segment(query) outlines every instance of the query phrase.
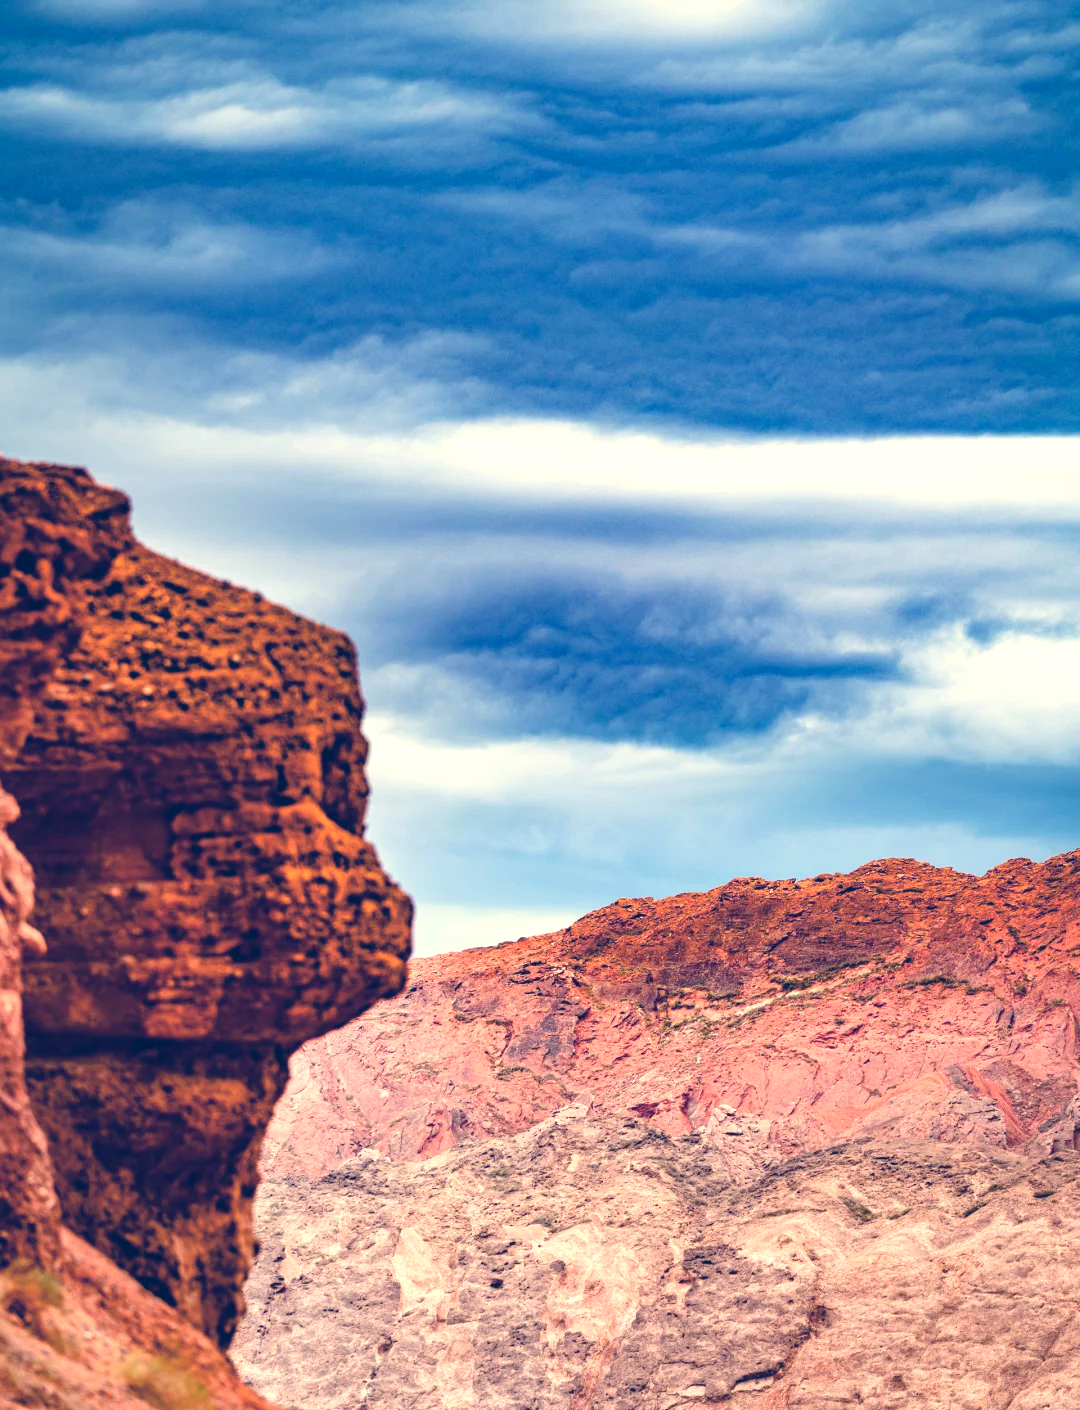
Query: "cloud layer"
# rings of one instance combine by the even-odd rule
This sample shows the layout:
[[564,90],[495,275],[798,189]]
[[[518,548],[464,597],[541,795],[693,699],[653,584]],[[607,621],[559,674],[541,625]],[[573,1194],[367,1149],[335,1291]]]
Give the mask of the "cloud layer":
[[764,434],[1075,430],[1080,289],[1080,190],[1067,156],[1077,139],[1072,93],[1080,31],[1054,3],[853,5],[836,0],[663,4],[490,5],[471,0],[350,7],[337,2],[212,6],[24,0],[10,22],[0,112],[16,197],[0,207],[4,298],[38,345],[66,336],[70,312],[111,318],[118,307],[188,320],[193,338],[253,353],[325,358],[373,335],[392,341],[435,335],[472,339],[461,373],[488,386],[487,413],[690,423]]
[[8,454],[81,461],[135,493],[140,531],[159,546],[348,628],[357,638],[372,706],[375,832],[391,863],[420,897],[428,946],[543,926],[620,894],[712,885],[737,872],[816,872],[894,851],[979,869],[1021,850],[1040,855],[1078,840],[1080,624],[1076,555],[1080,521],[1080,196],[1074,92],[1080,28],[1058,3],[878,0],[618,0],[518,4],[515,0],[285,0],[214,7],[195,0],[18,0],[5,22],[0,118],[9,177],[0,206],[0,405]]

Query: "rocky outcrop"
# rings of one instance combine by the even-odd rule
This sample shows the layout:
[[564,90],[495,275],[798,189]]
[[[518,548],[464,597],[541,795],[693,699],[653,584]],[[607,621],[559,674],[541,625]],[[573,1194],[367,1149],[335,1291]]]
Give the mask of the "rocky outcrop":
[[[270,1410],[260,1396],[243,1385],[218,1348],[93,1249],[61,1227],[53,1170],[44,1136],[30,1104],[25,1081],[21,967],[24,955],[43,955],[47,943],[31,921],[34,899],[33,874],[7,832],[19,815],[15,799],[0,790],[0,1407],[47,1406],[54,1410],[134,1410],[149,1403],[173,1408],[201,1405],[217,1410]],[[84,471],[0,461],[0,762],[9,764],[23,743],[50,675],[77,641],[86,619],[88,590],[104,578],[117,554],[131,544],[125,497],[94,485]]]
[[355,656],[346,637],[151,552],[130,538],[124,497],[99,489],[82,470],[2,462],[4,648],[18,665],[10,675],[4,781],[23,809],[13,835],[37,873],[36,923],[48,950],[28,957],[23,972],[29,1098],[48,1139],[64,1223],[215,1340],[226,1344],[238,1317],[251,1250],[251,1209],[259,1145],[294,1047],[354,1016],[404,982],[411,904],[385,874],[362,830],[366,791]]
[[362,1020],[305,1047],[294,1060],[294,1076],[268,1135],[263,1167],[274,1174],[322,1175],[367,1146],[403,1160],[428,1157],[463,1141],[523,1131],[568,1102],[583,1099],[614,1117],[637,1116],[671,1136],[708,1131],[733,1178],[747,1179],[796,1154],[864,1135],[970,1141],[997,1147],[1021,1147],[1064,1110],[1077,1091],[1080,1000],[1080,852],[1037,864],[1017,859],[978,878],[910,861],[875,862],[848,874],[779,883],[743,878],[706,893],[617,902],[552,935],[415,962],[409,991]]
[[118,552],[132,544],[127,496],[95,484],[85,471],[72,467],[24,464],[0,457],[0,768],[7,765],[27,734],[43,689],[62,658],[78,641],[85,619],[87,590],[106,575]]
[[982,1145],[866,1138],[785,1162],[749,1188],[730,1183],[714,1147],[699,1133],[671,1137],[648,1121],[593,1114],[578,1104],[516,1136],[460,1145],[419,1164],[403,1165],[361,1154],[316,1181],[293,1175],[265,1183],[259,1197],[263,1250],[249,1289],[251,1310],[233,1351],[243,1375],[257,1388],[296,1410],[344,1410],[361,1404],[509,1410],[520,1406],[668,1410],[705,1403],[783,1410],[829,1410],[852,1404],[872,1410],[1060,1410],[1080,1403],[1080,1324],[1074,1295],[1080,1260],[1080,1158],[1071,1147],[1041,1159]]
[[[42,691],[61,658],[77,641],[85,620],[87,588],[104,577],[118,552],[129,542],[126,497],[94,485],[84,472],[56,467],[29,466],[0,459],[0,769],[9,763],[27,737]],[[25,1085],[22,1004],[22,962],[24,953],[41,955],[46,945],[30,919],[34,902],[33,872],[10,838],[9,829],[20,817],[17,802],[0,786],[0,1266],[22,1259],[49,1270],[60,1258],[59,1212],[45,1139],[30,1106]]]
[[408,992],[295,1055],[291,1084],[268,1133],[259,1225],[263,1245],[235,1352],[249,1382],[295,1410],[343,1410],[359,1402],[411,1402],[435,1410],[555,1405],[669,1410],[698,1401],[821,1410],[852,1403],[882,1410],[1043,1410],[1080,1403],[1080,1332],[1071,1285],[1080,1256],[1079,1158],[1080,852],[1039,864],[1014,860],[978,878],[898,859],[800,882],[739,879],[707,893],[617,902],[554,934],[415,963]]

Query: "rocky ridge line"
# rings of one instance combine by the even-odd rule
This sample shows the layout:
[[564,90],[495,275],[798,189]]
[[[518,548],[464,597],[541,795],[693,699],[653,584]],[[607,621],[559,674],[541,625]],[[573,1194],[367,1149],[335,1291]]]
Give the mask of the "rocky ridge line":
[[352,1410],[357,1404],[410,1402],[430,1410],[595,1410],[672,1410],[694,1404],[757,1404],[765,1410],[1057,1410],[1080,1403],[1080,1316],[1071,1284],[1080,1251],[1079,1167],[1080,852],[1036,864],[1020,858],[977,877],[898,858],[798,882],[741,878],[703,894],[620,900],[553,934],[416,962],[408,991],[295,1055],[291,1083],[268,1134],[257,1216],[262,1245],[235,1351],[249,1383],[295,1410]]
[[1036,864],[1019,858],[976,877],[908,860],[875,861],[848,874],[779,882],[743,877],[709,892],[618,901],[553,934],[414,962],[409,990],[364,1019],[303,1048],[267,1138],[263,1165],[268,1173],[321,1175],[368,1146],[398,1161],[429,1157],[464,1140],[517,1133],[576,1099],[617,1117],[637,1116],[673,1136],[708,1130],[733,1178],[746,1179],[793,1155],[866,1134],[957,1140],[1014,1148],[1064,1115],[1077,1090],[1080,999],[1080,852]]

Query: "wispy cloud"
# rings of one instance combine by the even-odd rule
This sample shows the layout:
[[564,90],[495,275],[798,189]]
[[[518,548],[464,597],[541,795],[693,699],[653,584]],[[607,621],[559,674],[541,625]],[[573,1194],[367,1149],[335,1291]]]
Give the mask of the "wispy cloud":
[[106,212],[94,231],[78,233],[0,224],[0,248],[9,273],[51,281],[54,297],[63,284],[84,294],[89,288],[161,291],[256,286],[306,278],[325,271],[341,261],[339,255],[298,232],[266,229],[236,221],[209,221],[196,210],[147,200],[122,202]]
[[75,141],[141,145],[162,143],[205,150],[248,151],[385,143],[421,132],[428,143],[453,134],[476,136],[514,130],[528,120],[518,103],[432,81],[397,82],[377,76],[356,77],[319,88],[294,87],[269,76],[254,76],[241,81],[154,98],[109,96],[46,84],[13,87],[0,94],[0,123],[25,130],[51,133]]
[[813,137],[801,139],[782,149],[789,156],[803,156],[830,151],[863,154],[879,152],[927,151],[958,146],[973,147],[1036,131],[1042,121],[1026,101],[1017,97],[1003,100],[990,98],[982,102],[957,103],[944,95],[923,94],[904,101],[867,109]]
[[894,851],[970,867],[1073,843],[1080,820],[1078,527],[1080,200],[1071,166],[1080,29],[1051,0],[730,0],[555,0],[541,5],[483,0],[202,4],[197,0],[15,0],[0,109],[11,179],[0,212],[0,405],[9,453],[83,462],[135,494],[140,532],[162,548],[350,629],[358,640],[372,712],[375,834],[390,863],[459,936],[474,904],[512,929],[629,893],[714,884],[735,872],[814,872]]
[[820,0],[572,0],[550,0],[544,7],[513,0],[501,4],[466,2],[444,12],[445,21],[490,38],[519,43],[583,41],[629,44],[667,39],[736,41],[781,35],[807,28],[820,18],[827,6]]

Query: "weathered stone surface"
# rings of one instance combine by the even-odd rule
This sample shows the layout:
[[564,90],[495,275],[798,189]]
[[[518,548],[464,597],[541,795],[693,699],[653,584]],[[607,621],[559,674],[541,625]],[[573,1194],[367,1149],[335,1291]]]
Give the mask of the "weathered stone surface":
[[[29,731],[40,695],[63,653],[75,644],[84,621],[87,584],[103,577],[116,554],[129,541],[126,497],[96,486],[83,471],[18,464],[0,458],[0,768],[10,761]],[[59,1212],[45,1139],[29,1104],[25,1083],[21,969],[24,952],[41,955],[45,947],[41,934],[30,922],[34,901],[33,871],[12,842],[8,830],[19,817],[18,803],[0,786],[0,1267],[20,1258],[50,1269],[59,1259]]]
[[42,1270],[16,1264],[0,1274],[0,1407],[4,1410],[33,1406],[56,1410],[144,1410],[148,1404],[162,1410],[273,1410],[262,1397],[241,1382],[220,1349],[94,1249],[64,1229],[56,1270],[42,1277]]
[[[38,654],[14,679],[5,780],[23,808],[15,837],[38,873],[37,920],[49,947],[24,966],[28,1087],[51,1148],[64,1221],[215,1339],[226,1343],[235,1324],[251,1250],[251,1214],[258,1148],[292,1049],[401,987],[409,944],[411,903],[386,876],[362,830],[367,790],[355,656],[348,638],[149,551],[131,540],[124,497],[98,488],[82,470],[0,464],[5,534],[17,516],[22,545],[2,559],[11,569],[0,583],[0,631]],[[102,525],[108,551],[94,556],[93,529]],[[78,600],[57,590],[57,584],[78,578]],[[22,705],[31,686],[40,695],[32,714]]]
[[7,764],[29,730],[41,691],[64,654],[76,644],[83,624],[86,585],[103,577],[117,553],[131,543],[128,500],[123,494],[97,485],[83,469],[23,463],[0,457],[0,768]]
[[11,841],[7,829],[19,816],[15,800],[0,787],[0,1268],[22,1258],[44,1268],[55,1268],[59,1254],[59,1208],[54,1187],[53,1171],[44,1136],[30,1106],[25,1080],[25,1051],[21,998],[21,963],[24,950],[42,950],[45,942],[29,921],[34,901],[33,872]]
[[[305,1047],[293,1060],[293,1078],[268,1134],[263,1163],[267,1172],[319,1175],[370,1145],[394,1159],[421,1159],[470,1139],[520,1132],[572,1099],[588,1099],[597,1111],[642,1117],[672,1136],[710,1129],[732,1178],[747,1179],[795,1154],[863,1135],[1021,1145],[1058,1114],[1077,1092],[1080,928],[1080,852],[1043,862],[1011,861],[978,878],[901,859],[872,863],[852,873],[776,883],[742,878],[707,893],[618,901],[556,934],[415,962],[408,991],[369,1016]],[[739,1134],[724,1134],[729,1112]]]
[[730,1184],[709,1142],[697,1133],[671,1137],[649,1122],[595,1114],[575,1105],[520,1135],[461,1145],[421,1163],[399,1164],[361,1154],[316,1181],[295,1175],[265,1182],[258,1198],[263,1249],[249,1288],[250,1309],[233,1351],[242,1373],[254,1386],[295,1410],[342,1410],[363,1404],[512,1410],[520,1406],[668,1410],[702,1401],[781,1410],[827,1410],[847,1404],[882,1410],[1065,1410],[1080,1403],[1080,1320],[1074,1288],[1080,1268],[1080,1158],[1071,1147],[1043,1159],[985,1146],[867,1138],[785,1162],[750,1188]]
[[[173,1407],[201,1404],[219,1410],[270,1410],[262,1399],[243,1385],[217,1348],[88,1245],[61,1228],[52,1167],[43,1134],[31,1108],[25,1084],[21,969],[24,955],[43,955],[46,942],[30,920],[34,904],[34,874],[7,834],[20,812],[14,798],[0,787],[0,1407],[43,1406],[55,1410],[134,1410],[149,1403]],[[0,461],[0,763],[9,763],[23,743],[50,675],[77,641],[85,621],[87,590],[103,579],[116,555],[131,544],[125,496],[97,487],[83,470]]]
[[850,1404],[882,1410],[1080,1410],[1080,1334],[1074,1286],[1080,1255],[1078,1024],[1080,1009],[1080,853],[1038,864],[1014,860],[978,878],[898,859],[797,883],[740,879],[709,893],[614,903],[556,934],[415,963],[408,992],[295,1054],[291,1084],[268,1133],[252,1306],[235,1348],[250,1383],[297,1410],[335,1410],[381,1400],[437,1410],[607,1406],[665,1410],[699,1401],[819,1410]]

